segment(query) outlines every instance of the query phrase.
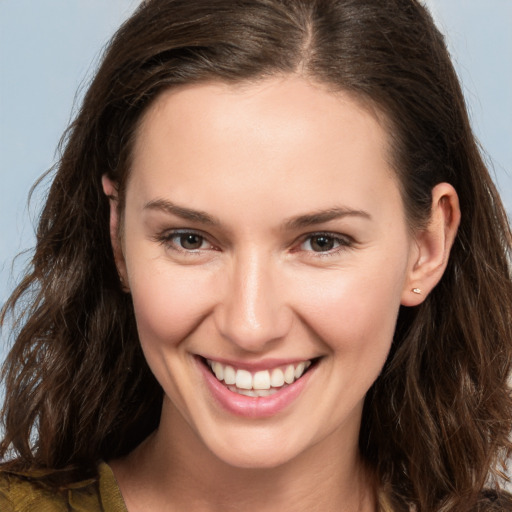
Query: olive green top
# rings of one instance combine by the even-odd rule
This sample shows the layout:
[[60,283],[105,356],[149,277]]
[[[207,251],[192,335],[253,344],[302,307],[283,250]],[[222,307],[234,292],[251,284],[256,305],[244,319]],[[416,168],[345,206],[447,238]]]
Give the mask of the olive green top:
[[[49,485],[48,481],[54,475],[58,476],[59,471],[36,471],[27,473],[8,471],[0,469],[0,512],[128,512],[111,468],[106,463],[102,462],[97,466],[97,476],[68,484],[56,490],[55,485]],[[472,512],[512,512],[512,496],[505,492],[484,491],[478,503]],[[385,506],[384,510],[391,510]],[[399,510],[406,510],[402,506]]]
[[98,464],[98,478],[92,478],[67,485],[65,489],[56,492],[55,489],[41,483],[41,477],[45,476],[44,471],[39,475],[34,473],[30,474],[10,472],[0,472],[0,512],[127,512],[124,502],[117,483],[111,469],[105,462]]

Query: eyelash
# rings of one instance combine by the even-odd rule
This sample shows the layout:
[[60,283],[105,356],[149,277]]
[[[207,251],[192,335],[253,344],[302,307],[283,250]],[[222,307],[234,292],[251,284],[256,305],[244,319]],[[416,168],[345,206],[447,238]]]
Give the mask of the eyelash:
[[[302,236],[298,244],[293,245],[297,248],[292,251],[296,252],[303,250],[304,252],[314,254],[312,257],[326,257],[333,256],[352,247],[354,243],[353,239],[347,235],[341,235],[337,233],[323,232],[315,232]],[[182,230],[166,231],[156,236],[155,239],[167,248],[191,256],[200,254],[205,250],[219,250],[215,245],[208,241],[208,237],[196,230]],[[317,244],[321,238],[326,239],[328,244],[331,243],[335,246],[324,251],[315,251],[312,249],[300,249],[308,242],[311,248],[312,240],[317,239]],[[186,249],[183,245],[183,239],[187,236],[197,237],[201,241],[201,245],[207,243],[210,247],[204,248]]]

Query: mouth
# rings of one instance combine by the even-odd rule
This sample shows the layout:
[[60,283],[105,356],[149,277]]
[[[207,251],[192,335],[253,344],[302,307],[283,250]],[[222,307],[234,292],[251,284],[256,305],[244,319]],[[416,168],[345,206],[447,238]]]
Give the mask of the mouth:
[[252,372],[246,369],[240,368],[209,359],[201,358],[203,362],[210,370],[217,380],[222,384],[230,391],[237,394],[249,397],[267,397],[275,394],[293,384],[300,379],[314,366],[315,366],[320,358],[310,359],[262,370]]

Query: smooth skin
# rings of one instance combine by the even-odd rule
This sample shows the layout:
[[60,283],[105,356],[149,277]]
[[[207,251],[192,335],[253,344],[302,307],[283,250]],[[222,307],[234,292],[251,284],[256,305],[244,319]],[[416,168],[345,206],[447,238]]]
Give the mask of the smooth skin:
[[[163,92],[146,112],[136,135],[131,172],[126,191],[126,208],[119,219],[115,183],[103,177],[104,192],[111,198],[111,237],[120,275],[133,300],[140,339],[147,360],[165,393],[159,429],[126,458],[110,462],[130,512],[149,511],[375,511],[374,483],[359,458],[357,443],[365,394],[378,376],[389,351],[400,305],[418,305],[442,277],[460,218],[456,191],[444,182],[433,189],[432,218],[427,228],[411,235],[388,149],[388,137],[380,117],[345,92],[335,92],[301,77],[287,76],[236,86],[219,83],[200,84]],[[320,360],[300,395],[280,413],[268,418],[248,418],[226,411],[212,396],[198,367],[198,357],[270,365],[273,359]]]

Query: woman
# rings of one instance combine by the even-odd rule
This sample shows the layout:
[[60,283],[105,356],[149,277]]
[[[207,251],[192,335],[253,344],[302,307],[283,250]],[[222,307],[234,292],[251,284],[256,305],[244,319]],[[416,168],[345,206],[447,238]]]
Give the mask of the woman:
[[460,88],[442,39],[425,9],[414,0],[153,0],[144,3],[113,38],[70,133],[41,218],[32,269],[7,303],[4,315],[23,300],[16,341],[4,368],[6,394],[0,503],[8,510],[205,510],[385,510],[452,511],[512,509],[509,497],[499,491],[500,466],[509,453],[511,329],[510,232],[503,209],[472,136]]

